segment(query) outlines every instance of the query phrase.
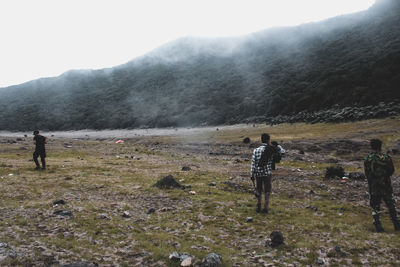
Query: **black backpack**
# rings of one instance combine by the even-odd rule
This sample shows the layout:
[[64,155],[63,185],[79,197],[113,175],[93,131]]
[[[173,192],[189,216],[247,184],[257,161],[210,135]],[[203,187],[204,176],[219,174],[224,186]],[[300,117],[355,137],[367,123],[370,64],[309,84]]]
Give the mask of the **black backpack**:
[[273,146],[269,145],[268,145],[263,146],[265,147],[264,151],[262,153],[260,158],[258,162],[258,167],[265,167],[270,159],[273,158],[274,160],[274,155],[278,154],[277,152],[277,148]]

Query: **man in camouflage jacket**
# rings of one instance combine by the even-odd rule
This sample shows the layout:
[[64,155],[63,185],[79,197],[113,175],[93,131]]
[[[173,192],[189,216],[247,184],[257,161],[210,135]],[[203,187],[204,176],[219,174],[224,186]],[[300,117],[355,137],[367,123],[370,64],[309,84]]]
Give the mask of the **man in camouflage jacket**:
[[396,231],[400,231],[400,225],[395,205],[391,180],[390,176],[394,173],[394,167],[390,156],[381,152],[382,141],[378,139],[372,139],[370,143],[373,152],[365,159],[364,164],[365,175],[366,175],[368,182],[370,198],[370,205],[372,209],[372,215],[374,220],[374,224],[377,232],[383,232],[384,230],[379,219],[380,215],[380,204],[382,199],[387,206]]

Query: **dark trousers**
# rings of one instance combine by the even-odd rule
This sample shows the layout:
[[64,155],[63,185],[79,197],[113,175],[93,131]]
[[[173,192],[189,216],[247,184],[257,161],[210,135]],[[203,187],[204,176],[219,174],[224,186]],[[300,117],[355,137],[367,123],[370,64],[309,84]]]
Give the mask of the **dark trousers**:
[[257,204],[258,207],[262,206],[261,205],[262,192],[264,191],[265,195],[265,199],[264,206],[265,209],[268,209],[269,203],[269,199],[272,187],[271,183],[272,177],[271,175],[267,175],[269,176],[264,176],[256,177],[256,189],[258,193]]
[[42,168],[46,168],[46,163],[45,161],[46,155],[45,151],[35,151],[33,154],[33,159],[35,163],[37,168],[40,168],[40,165],[38,161],[38,157],[40,156],[42,165]]
[[399,221],[398,220],[398,218],[396,209],[395,205],[395,201],[391,192],[386,193],[388,194],[371,194],[370,199],[370,205],[372,209],[372,213],[374,220],[376,224],[380,223],[379,217],[380,213],[380,205],[382,200],[384,201],[389,210],[389,213],[393,222]]
[[272,188],[271,181],[272,178],[271,175],[267,175],[269,176],[264,176],[256,177],[256,188],[259,195],[261,196],[263,190],[266,193],[270,193]]

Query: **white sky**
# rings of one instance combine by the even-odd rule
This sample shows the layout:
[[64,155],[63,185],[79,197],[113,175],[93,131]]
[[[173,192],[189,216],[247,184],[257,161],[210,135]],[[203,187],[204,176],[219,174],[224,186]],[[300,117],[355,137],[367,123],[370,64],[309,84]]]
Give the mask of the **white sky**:
[[56,76],[70,69],[95,69],[114,66],[122,64],[155,48],[162,44],[184,36],[216,37],[241,35],[276,26],[291,26],[366,9],[373,4],[375,0],[129,0],[0,0],[0,87],[16,84],[42,77]]

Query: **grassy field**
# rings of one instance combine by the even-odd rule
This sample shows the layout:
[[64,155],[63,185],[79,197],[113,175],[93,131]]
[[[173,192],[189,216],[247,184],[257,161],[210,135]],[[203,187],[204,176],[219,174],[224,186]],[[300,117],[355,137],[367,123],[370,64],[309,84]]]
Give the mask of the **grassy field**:
[[[366,182],[336,179],[324,179],[326,166],[341,165],[347,172],[362,171],[362,159],[368,152],[368,140],[374,136],[384,140],[386,149],[400,148],[400,117],[387,119],[337,124],[285,124],[273,126],[254,125],[231,127],[223,126],[211,130],[165,136],[153,135],[128,138],[123,144],[116,144],[112,138],[98,140],[89,136],[72,139],[47,136],[48,170],[35,172],[33,163],[30,159],[34,148],[30,137],[13,135],[0,137],[0,243],[8,244],[0,249],[0,266],[56,266],[79,261],[91,261],[103,266],[180,266],[177,262],[172,262],[167,258],[173,251],[186,252],[194,256],[194,263],[198,265],[209,252],[220,253],[223,258],[223,266],[304,266],[308,265],[351,266],[398,266],[400,262],[400,233],[394,231],[385,207],[382,217],[385,233],[374,233]],[[270,214],[255,213],[255,200],[249,175],[251,152],[259,143],[259,135],[266,131],[287,149],[287,154],[274,173]],[[159,189],[151,186],[169,173],[187,189]],[[285,239],[283,245],[275,248],[264,245],[273,230],[281,230]],[[393,157],[397,170],[392,179],[397,203],[400,199],[399,158],[397,153]],[[73,212],[70,216],[55,215],[59,209]],[[251,144],[243,144],[243,137],[251,137]],[[65,204],[53,205],[55,200],[64,200]],[[182,171],[182,166],[188,166],[192,170]],[[246,222],[246,217],[253,217],[253,222]],[[156,211],[149,214],[149,208]],[[214,181],[217,186],[209,186]]]

